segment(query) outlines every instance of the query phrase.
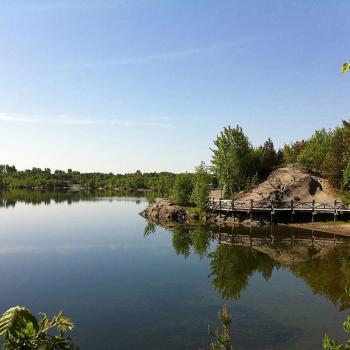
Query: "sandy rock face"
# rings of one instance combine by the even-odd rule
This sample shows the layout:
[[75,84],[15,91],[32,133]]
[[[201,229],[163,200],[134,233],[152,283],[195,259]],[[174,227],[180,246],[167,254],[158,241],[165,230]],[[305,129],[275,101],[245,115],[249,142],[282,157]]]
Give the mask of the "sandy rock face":
[[238,197],[239,200],[249,200],[253,199],[254,201],[269,200],[291,201],[290,200],[311,201],[333,203],[335,199],[334,194],[330,191],[332,190],[328,183],[325,179],[315,176],[304,171],[293,165],[290,165],[285,167],[279,168],[272,172],[267,179],[249,192],[241,193]]
[[147,219],[154,221],[160,220],[171,221],[180,221],[186,218],[186,212],[184,208],[168,200],[162,200],[152,204],[141,212],[140,211],[140,215]]

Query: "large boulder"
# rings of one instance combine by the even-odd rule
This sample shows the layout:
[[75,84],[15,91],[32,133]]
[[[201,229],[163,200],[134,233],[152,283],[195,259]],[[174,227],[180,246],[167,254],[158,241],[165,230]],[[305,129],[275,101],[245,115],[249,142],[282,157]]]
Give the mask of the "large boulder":
[[139,214],[148,220],[155,221],[183,221],[186,217],[186,213],[185,209],[181,206],[174,203],[168,200],[161,200],[161,201],[151,204]]

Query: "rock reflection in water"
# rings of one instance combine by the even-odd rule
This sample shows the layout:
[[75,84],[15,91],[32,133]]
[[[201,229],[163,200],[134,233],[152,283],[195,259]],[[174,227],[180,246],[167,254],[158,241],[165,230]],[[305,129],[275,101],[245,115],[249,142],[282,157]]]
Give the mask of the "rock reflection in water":
[[[183,225],[170,225],[166,227],[172,236],[172,244],[177,254],[187,257],[192,253],[208,259],[210,267],[210,277],[215,288],[225,299],[238,299],[242,291],[247,287],[249,280],[255,273],[259,273],[264,279],[269,280],[275,270],[282,268],[288,268],[296,277],[301,278],[307,283],[314,293],[325,296],[342,310],[349,307],[349,299],[345,292],[345,287],[350,283],[350,238],[323,233],[279,227],[273,227],[256,229],[240,227],[228,228],[199,224]],[[145,231],[155,232],[154,223],[151,230],[148,223]]]

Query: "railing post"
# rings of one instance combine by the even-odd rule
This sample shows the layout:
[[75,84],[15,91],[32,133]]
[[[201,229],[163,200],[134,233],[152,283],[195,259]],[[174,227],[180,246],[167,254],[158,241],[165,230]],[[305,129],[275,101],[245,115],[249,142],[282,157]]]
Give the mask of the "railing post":
[[293,223],[294,219],[293,221],[294,209],[294,202],[292,198],[291,203],[291,223]]
[[219,203],[219,218],[221,218],[221,198],[220,196]]
[[270,219],[270,224],[273,224],[274,222],[273,216],[274,214],[274,209],[273,200],[271,200],[271,204]]
[[253,202],[254,202],[252,198],[250,201],[250,220],[253,220]]
[[334,223],[336,221],[337,213],[337,202],[335,199],[334,204]]
[[315,201],[313,198],[312,205],[312,224],[314,222],[315,208]]

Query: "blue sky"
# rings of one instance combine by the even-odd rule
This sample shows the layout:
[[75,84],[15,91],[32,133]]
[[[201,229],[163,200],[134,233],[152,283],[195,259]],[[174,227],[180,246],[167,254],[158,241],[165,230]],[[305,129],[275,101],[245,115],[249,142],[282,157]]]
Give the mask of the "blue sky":
[[19,169],[35,166],[86,171],[125,172],[139,170],[191,171],[202,160],[209,162],[212,141],[225,125],[241,125],[253,144],[258,145],[270,136],[278,147],[295,140],[308,137],[315,129],[335,127],[344,119],[350,119],[350,75],[340,75],[340,65],[350,57],[350,1],[303,1],[137,0],[132,1],[94,0],[22,0],[1,0],[0,20],[0,163],[16,164]]

